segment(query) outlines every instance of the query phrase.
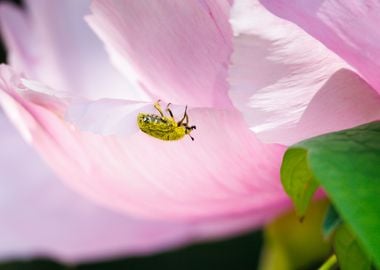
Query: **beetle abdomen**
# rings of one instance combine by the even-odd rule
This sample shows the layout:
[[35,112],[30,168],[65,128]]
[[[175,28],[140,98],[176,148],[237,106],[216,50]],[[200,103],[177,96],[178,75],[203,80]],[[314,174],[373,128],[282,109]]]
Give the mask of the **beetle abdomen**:
[[162,117],[158,115],[151,114],[139,113],[137,120],[140,130],[149,135],[156,138],[163,140],[178,140],[182,138],[186,135],[186,129],[181,126],[179,127],[176,122],[172,119],[168,117]]

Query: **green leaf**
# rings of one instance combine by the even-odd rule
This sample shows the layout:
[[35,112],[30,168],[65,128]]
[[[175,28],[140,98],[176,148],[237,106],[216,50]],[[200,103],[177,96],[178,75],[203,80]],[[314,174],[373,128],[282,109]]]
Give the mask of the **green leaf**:
[[378,121],[351,129],[319,136],[299,143],[289,148],[285,154],[281,170],[282,183],[285,189],[292,199],[300,215],[304,214],[310,201],[311,196],[315,191],[318,182],[324,189],[342,218],[350,227],[363,245],[364,249],[372,256],[377,266],[380,266],[380,233],[378,233],[380,226],[380,122]]
[[306,161],[307,153],[304,149],[299,149],[295,148],[291,151],[288,150],[285,154],[283,165],[281,169],[281,173],[282,183],[284,187],[286,192],[290,195],[294,203],[298,217],[299,215],[302,218],[306,211],[308,205],[312,197],[318,186],[318,183],[314,179],[313,175],[309,169]]
[[330,205],[325,216],[322,229],[323,229],[323,237],[326,239],[330,238],[331,236],[342,222],[342,221],[335,209],[332,205]]
[[340,269],[345,270],[368,270],[372,269],[371,262],[367,256],[363,251],[362,248],[355,237],[351,232],[347,226],[348,225],[341,225],[337,230],[334,239],[334,247],[340,268]]

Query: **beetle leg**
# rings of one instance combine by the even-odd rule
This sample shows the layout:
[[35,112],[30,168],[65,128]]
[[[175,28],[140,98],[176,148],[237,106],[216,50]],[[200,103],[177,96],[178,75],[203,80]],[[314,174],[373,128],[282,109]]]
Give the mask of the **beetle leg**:
[[196,129],[196,126],[187,126],[186,124],[185,128],[186,130],[186,134],[189,134],[191,131]]
[[194,139],[190,134],[186,134],[192,139],[190,140],[194,141]]
[[186,120],[186,126],[188,123],[188,118],[187,111],[187,107],[186,105],[184,115],[182,119],[177,123],[179,127],[180,126],[183,124],[184,120]]
[[155,102],[154,104],[154,108],[160,113],[161,117],[164,117],[164,115],[162,111],[161,107],[159,103],[161,100],[157,100],[156,104]]
[[166,109],[166,110],[170,115],[173,120],[174,120],[174,117],[172,112],[169,107],[171,104],[172,103],[168,103]]
[[178,126],[182,126],[180,125],[187,127],[188,127],[188,125],[189,119],[187,114],[180,120],[182,121],[178,122]]

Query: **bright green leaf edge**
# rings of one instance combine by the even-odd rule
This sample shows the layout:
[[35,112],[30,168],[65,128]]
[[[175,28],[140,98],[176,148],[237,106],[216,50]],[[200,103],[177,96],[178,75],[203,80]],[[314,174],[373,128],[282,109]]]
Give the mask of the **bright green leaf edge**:
[[344,221],[349,225],[357,236],[364,248],[373,259],[376,265],[380,268],[380,120],[351,129],[328,134],[303,141],[289,148],[284,156],[281,172],[282,183],[285,190],[292,199],[299,216],[303,216],[312,197],[319,184],[323,187],[332,202]]

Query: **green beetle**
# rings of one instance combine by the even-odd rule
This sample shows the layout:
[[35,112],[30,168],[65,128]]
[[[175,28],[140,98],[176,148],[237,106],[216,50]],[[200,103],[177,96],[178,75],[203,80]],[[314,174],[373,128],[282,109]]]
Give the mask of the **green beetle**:
[[141,131],[151,136],[161,140],[170,141],[182,139],[187,134],[193,141],[194,139],[190,134],[192,130],[196,129],[196,126],[189,126],[189,118],[187,114],[187,105],[185,109],[184,115],[181,120],[177,122],[174,117],[172,112],[169,107],[170,103],[167,105],[166,110],[169,114],[169,116],[165,116],[161,108],[159,99],[154,105],[155,109],[159,112],[159,115],[155,114],[139,113],[137,117],[137,123]]

